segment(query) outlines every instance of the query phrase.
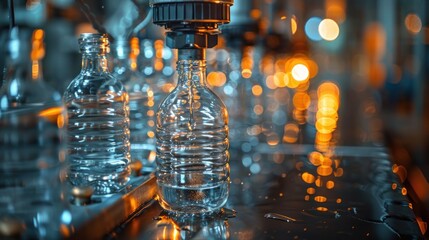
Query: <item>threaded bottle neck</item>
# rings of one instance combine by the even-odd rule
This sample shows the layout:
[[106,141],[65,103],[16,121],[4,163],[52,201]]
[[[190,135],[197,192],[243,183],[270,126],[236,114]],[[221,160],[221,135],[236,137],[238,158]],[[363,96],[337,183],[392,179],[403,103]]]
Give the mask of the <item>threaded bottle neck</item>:
[[177,63],[178,79],[178,83],[184,85],[206,86],[206,61],[204,60],[179,60]]
[[105,34],[91,33],[82,33],[78,41],[79,45],[79,49],[82,55],[92,55],[96,54],[103,55],[109,53],[110,49],[109,41],[106,35]]
[[82,55],[82,72],[103,72],[107,71],[107,62],[106,55],[110,50],[109,40],[106,35],[103,34],[85,33],[80,35],[79,42],[79,48]]

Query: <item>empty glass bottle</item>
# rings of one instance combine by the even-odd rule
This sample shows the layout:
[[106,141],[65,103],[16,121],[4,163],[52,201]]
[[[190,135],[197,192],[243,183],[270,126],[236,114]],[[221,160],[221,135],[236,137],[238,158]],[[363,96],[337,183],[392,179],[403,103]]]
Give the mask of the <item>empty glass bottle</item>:
[[217,210],[226,203],[229,191],[229,165],[228,114],[225,105],[206,85],[206,76],[205,49],[179,49],[179,60],[177,64],[178,78],[178,85],[165,99],[161,104],[157,113],[157,168],[156,172],[160,203],[163,208],[174,212],[189,213],[205,213]]
[[82,56],[82,68],[80,73],[70,84],[64,94],[63,98],[68,115],[67,132],[68,146],[67,157],[69,166],[68,177],[73,186],[92,186],[95,195],[103,195],[117,192],[128,182],[130,174],[129,164],[130,160],[129,123],[128,95],[123,84],[111,75],[107,69],[106,53],[110,50],[107,36],[100,34],[82,34],[79,39],[79,45]]

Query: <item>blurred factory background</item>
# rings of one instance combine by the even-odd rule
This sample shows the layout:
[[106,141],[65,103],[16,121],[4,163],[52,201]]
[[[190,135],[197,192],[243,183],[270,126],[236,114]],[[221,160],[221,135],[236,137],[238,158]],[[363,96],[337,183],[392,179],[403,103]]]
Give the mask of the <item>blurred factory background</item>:
[[[221,29],[223,33],[218,46],[208,51],[208,82],[229,108],[231,125],[236,127],[231,129],[232,146],[248,152],[261,145],[278,146],[285,144],[316,144],[319,149],[335,144],[346,146],[364,143],[388,147],[395,165],[393,169],[404,182],[417,216],[427,222],[429,218],[429,99],[428,91],[429,61],[429,2],[422,0],[236,0],[231,10],[231,23]],[[100,17],[110,17],[115,21],[124,20],[114,16],[118,4],[126,5],[132,2],[111,0],[14,0],[16,24],[29,32],[27,39],[33,46],[32,59],[42,59],[42,72],[32,73],[42,76],[45,83],[61,93],[80,70],[80,55],[78,51],[77,38],[81,32],[95,32],[93,23]],[[132,34],[130,61],[136,65],[139,72],[152,83],[158,94],[166,93],[174,87],[175,52],[164,44],[164,29],[149,23],[144,29]],[[7,35],[9,31],[8,2],[3,0],[0,4],[0,68],[4,67]],[[243,158],[243,167],[249,167],[252,173],[258,174],[259,166],[254,159]],[[148,1],[136,0],[132,3],[141,5],[138,17],[143,19],[148,10]],[[359,129],[347,128],[349,126],[365,126],[371,134],[363,134]],[[303,142],[302,134],[314,134],[313,142]],[[91,15],[81,9],[89,6]],[[348,130],[340,132],[334,130],[341,127]],[[153,131],[148,137],[154,137]]]

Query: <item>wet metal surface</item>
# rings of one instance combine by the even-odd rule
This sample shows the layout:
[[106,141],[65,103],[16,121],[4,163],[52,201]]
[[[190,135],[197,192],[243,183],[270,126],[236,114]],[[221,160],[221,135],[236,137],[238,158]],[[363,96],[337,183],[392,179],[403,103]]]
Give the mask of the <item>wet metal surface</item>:
[[117,226],[124,223],[128,223],[127,220],[133,217],[135,212],[140,210],[141,211],[151,204],[156,193],[155,179],[153,175],[144,175],[132,179],[126,189],[123,189],[123,194],[115,194],[106,198],[92,198],[87,204],[83,205],[79,204],[75,205],[70,205],[70,209],[72,222],[70,224],[70,230],[65,229],[62,233],[65,238],[78,239],[100,239],[113,230]]
[[383,146],[382,129],[376,109],[367,113],[368,105],[374,105],[375,101],[371,93],[350,91],[343,94],[342,109],[337,109],[339,102],[323,100],[324,96],[338,95],[337,89],[332,82],[324,82],[318,88],[317,93],[319,104],[317,110],[307,110],[306,121],[300,122],[295,118],[289,118],[294,127],[292,132],[288,130],[288,122],[284,127],[284,132],[276,132],[276,126],[263,121],[260,127],[261,133],[247,136],[242,142],[231,138],[230,160],[231,176],[230,196],[224,208],[236,210],[235,217],[226,217],[222,214],[200,219],[193,217],[178,217],[164,214],[158,204],[154,204],[108,237],[115,239],[358,239],[423,239],[412,206],[407,197],[408,192],[402,183],[406,177],[390,159],[388,150]]
[[[225,209],[235,209],[236,214],[220,214],[203,219],[188,217],[175,218],[165,214],[157,204],[144,211],[127,225],[109,237],[115,239],[326,239],[423,239],[410,204],[406,196],[406,190],[392,169],[392,165],[385,150],[381,147],[349,148],[336,147],[332,152],[325,152],[322,156],[312,149],[291,154],[281,153],[254,153],[259,155],[260,172],[255,173],[241,165],[242,152],[232,150],[231,173],[231,193]],[[337,151],[343,155],[336,155]]]

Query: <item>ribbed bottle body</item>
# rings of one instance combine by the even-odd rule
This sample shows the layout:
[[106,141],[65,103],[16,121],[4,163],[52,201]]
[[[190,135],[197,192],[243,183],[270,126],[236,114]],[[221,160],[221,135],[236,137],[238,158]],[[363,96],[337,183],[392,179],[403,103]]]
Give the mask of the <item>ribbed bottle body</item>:
[[157,129],[156,133],[157,141],[157,169],[156,173],[159,192],[160,205],[164,208],[175,212],[192,213],[202,213],[215,211],[226,203],[229,191],[229,147],[227,118],[228,118],[227,110],[221,100],[209,89],[204,84],[205,71],[200,69],[199,61],[185,61],[183,70],[179,65],[179,84],[161,104],[157,113]]
[[[96,46],[87,46],[86,48],[81,46],[83,53],[83,65],[81,73],[71,82],[66,91],[63,98],[67,113],[67,148],[68,178],[73,186],[85,187],[92,186],[95,195],[104,195],[118,192],[129,181],[130,171],[129,165],[130,159],[130,142],[128,94],[123,84],[107,72],[104,51],[98,52]],[[91,43],[100,44],[94,39]]]

